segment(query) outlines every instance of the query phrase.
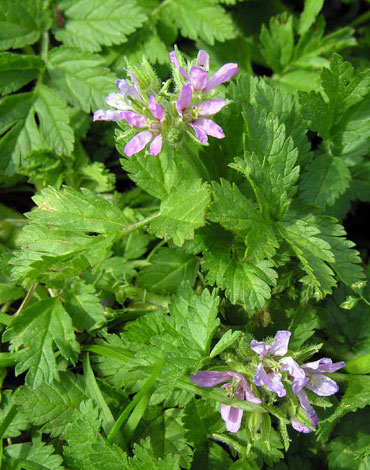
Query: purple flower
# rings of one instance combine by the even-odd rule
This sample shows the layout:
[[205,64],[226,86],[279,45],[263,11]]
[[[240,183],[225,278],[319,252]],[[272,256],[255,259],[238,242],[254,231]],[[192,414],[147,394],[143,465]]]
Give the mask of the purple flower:
[[180,74],[189,82],[194,92],[201,91],[206,94],[220,84],[230,80],[238,71],[238,65],[235,63],[229,63],[225,64],[214,74],[208,79],[209,61],[209,56],[207,52],[201,49],[198,54],[196,65],[190,68],[189,73],[180,65],[177,58],[176,51],[173,51],[169,53],[171,63],[175,65]]
[[190,126],[192,127],[198,140],[203,144],[207,142],[209,135],[220,139],[226,137],[221,127],[214,123],[211,119],[207,119],[206,116],[210,116],[218,113],[227,103],[223,98],[217,98],[205,101],[197,105],[192,105],[192,87],[189,83],[183,85],[176,102],[176,108],[180,117]]
[[[133,127],[138,128],[144,128],[147,129],[135,135],[127,144],[124,149],[125,154],[130,157],[144,149],[146,145],[150,142],[150,154],[154,156],[158,155],[162,148],[161,124],[164,118],[164,114],[162,106],[156,103],[154,95],[151,95],[148,102],[148,108],[153,118],[142,115],[130,110],[124,102],[123,98],[117,97],[118,93],[112,93],[107,97],[106,102],[116,107],[121,106],[122,111],[103,110],[99,110],[94,113],[93,120],[106,120],[115,121],[124,120]],[[125,105],[126,109],[124,110]]]
[[[311,422],[313,427],[316,428],[318,422],[317,415],[309,403],[307,393],[302,389],[305,387],[320,396],[329,396],[335,394],[339,389],[339,388],[335,381],[324,375],[321,373],[329,373],[334,372],[345,366],[345,362],[333,363],[330,358],[322,358],[320,360],[303,365],[302,368],[305,373],[305,378],[295,378],[293,382],[293,391],[299,400],[302,408],[306,413]],[[313,431],[296,420],[293,422],[291,418],[292,426],[298,431],[307,433]],[[298,428],[302,426],[302,430]]]
[[272,345],[265,342],[260,342],[253,340],[251,343],[251,349],[258,354],[261,361],[258,365],[254,379],[256,386],[264,386],[270,391],[276,393],[280,397],[286,396],[286,391],[282,382],[282,375],[279,370],[288,372],[293,378],[301,379],[305,377],[303,369],[290,357],[283,358],[278,361],[274,360],[272,356],[285,356],[288,350],[288,346],[291,332],[282,330],[276,333]]
[[[247,381],[242,375],[231,371],[227,372],[213,371],[201,371],[194,375],[189,375],[192,381],[199,386],[208,387],[213,387],[221,383],[231,380],[230,382],[221,386],[221,388],[227,391],[227,395],[231,397],[236,397],[241,400],[245,400],[259,405],[262,401],[254,395],[251,391]],[[243,410],[227,405],[221,404],[221,418],[225,421],[227,430],[234,433],[240,429],[241,422],[243,414]]]

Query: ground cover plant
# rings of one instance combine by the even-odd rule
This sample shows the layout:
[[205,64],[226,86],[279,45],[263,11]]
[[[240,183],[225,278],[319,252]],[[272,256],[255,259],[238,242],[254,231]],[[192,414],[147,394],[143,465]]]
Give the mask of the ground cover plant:
[[160,470],[282,470],[295,469],[366,470],[370,464],[370,331],[369,244],[365,230],[370,199],[370,4],[364,0],[257,1],[253,0],[1,0],[0,5],[0,385],[0,469]]

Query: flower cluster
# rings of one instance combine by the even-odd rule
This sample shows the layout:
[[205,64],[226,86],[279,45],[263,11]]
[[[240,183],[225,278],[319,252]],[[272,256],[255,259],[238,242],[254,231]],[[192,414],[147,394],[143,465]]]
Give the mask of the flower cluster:
[[[238,71],[238,66],[234,63],[225,64],[214,74],[208,78],[209,62],[209,57],[205,50],[200,50],[195,65],[187,67],[188,71],[179,63],[176,50],[169,53],[171,63],[180,75],[181,79],[177,80],[178,94],[172,94],[165,91],[166,85],[160,91],[153,89],[150,79],[145,81],[146,89],[143,93],[144,83],[140,86],[138,78],[133,71],[126,69],[131,81],[122,79],[116,81],[117,92],[110,93],[106,99],[106,103],[116,109],[98,110],[94,113],[93,120],[118,121],[126,121],[132,128],[143,129],[128,142],[124,149],[124,153],[129,157],[141,151],[150,143],[149,150],[150,155],[155,156],[161,152],[163,136],[170,130],[188,126],[193,130],[195,138],[201,143],[206,144],[209,135],[220,139],[225,137],[223,129],[208,118],[219,112],[227,103],[225,99],[212,97],[214,88],[222,83],[231,79]],[[144,98],[145,95],[149,96],[148,100]]]
[[[305,388],[321,396],[329,396],[335,394],[339,389],[337,384],[325,374],[334,372],[345,366],[344,362],[333,363],[331,359],[325,358],[305,364],[300,365],[290,356],[286,356],[291,333],[287,331],[277,331],[272,344],[265,342],[252,341],[250,346],[252,351],[258,354],[258,363],[252,360],[251,376],[256,387],[264,387],[269,391],[274,393],[280,398],[286,396],[287,392],[284,382],[290,386],[301,407],[306,414],[309,422],[313,429],[317,427],[318,419],[315,411],[310,403]],[[263,402],[252,391],[246,379],[242,374],[234,372],[202,371],[190,376],[192,381],[199,386],[210,387],[226,382],[232,378],[231,382],[221,387],[227,391],[228,396],[235,397],[258,404]],[[227,430],[231,432],[237,432],[240,427],[243,411],[237,408],[224,405],[221,405],[221,415],[225,422]],[[293,428],[299,432],[308,433],[313,430],[299,421],[292,412],[290,419]]]

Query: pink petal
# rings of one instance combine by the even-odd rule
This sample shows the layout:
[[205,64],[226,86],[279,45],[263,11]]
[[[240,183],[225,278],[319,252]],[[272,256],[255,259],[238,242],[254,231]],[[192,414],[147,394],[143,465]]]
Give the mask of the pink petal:
[[192,102],[192,89],[190,84],[184,84],[179,94],[178,98],[176,102],[176,108],[180,116],[182,117],[182,112],[190,106]]
[[156,103],[154,94],[153,96],[152,94],[149,99],[148,106],[150,111],[154,117],[160,121],[162,121],[164,116],[163,109],[161,105]]
[[192,127],[195,132],[196,136],[197,139],[203,144],[204,144],[208,141],[208,137],[206,132],[202,129],[193,123],[189,123],[188,125]]
[[152,141],[149,148],[150,150],[150,155],[154,156],[158,155],[161,151],[162,147],[162,138],[161,134],[158,134]]
[[205,88],[207,84],[208,72],[199,67],[196,66],[191,68],[190,73],[190,82],[195,92],[196,91],[201,90]]
[[148,119],[147,117],[136,113],[131,111],[121,111],[122,119],[126,120],[131,126],[138,128],[143,128],[147,127]]
[[243,410],[233,407],[231,407],[227,405],[221,404],[221,416],[224,421],[225,421],[227,430],[234,433],[239,431],[243,414]]
[[141,97],[140,89],[135,75],[133,72],[128,69],[124,67],[122,68],[127,72],[131,79],[134,86],[133,87],[138,98],[140,99]]
[[314,427],[316,428],[318,423],[318,419],[316,413],[312,407],[309,402],[308,397],[305,391],[301,390],[297,395],[299,399],[302,409],[305,411],[313,426]]
[[153,133],[149,131],[142,131],[134,136],[127,144],[124,149],[124,153],[129,157],[141,151],[151,140],[153,136]]
[[132,98],[139,99],[141,98],[140,94],[136,88],[128,83],[128,81],[124,79],[118,79],[116,82],[116,86],[120,94],[122,94],[124,98],[127,96],[131,96]]
[[311,433],[312,431],[309,427],[303,424],[293,417],[290,418],[290,419],[292,426],[296,431],[304,433]]
[[343,362],[333,363],[331,359],[329,358],[323,358],[317,361],[305,364],[302,367],[308,372],[313,373],[317,372],[330,373],[334,372],[341,368],[345,367],[345,362]]
[[105,99],[106,103],[109,105],[121,110],[130,110],[131,106],[125,101],[123,95],[120,93],[115,93],[111,92]]
[[289,339],[290,341],[291,332],[283,330],[279,330],[275,335],[270,352],[270,356],[283,356],[287,353],[288,349]]
[[198,114],[200,116],[208,116],[213,115],[217,113],[227,104],[226,100],[225,100],[221,98],[216,98],[211,100],[205,101],[201,103],[197,106]]
[[286,395],[286,391],[281,381],[282,375],[276,372],[272,372],[266,373],[262,363],[260,363],[257,367],[255,376],[254,381],[257,386],[265,386],[270,391],[276,393],[279,397],[283,397]]
[[211,90],[220,84],[232,78],[238,71],[238,65],[235,63],[227,63],[222,66],[215,74],[210,77],[206,86],[203,91],[207,92]]
[[297,363],[292,357],[285,357],[280,360],[279,363],[282,367],[280,368],[284,371],[288,371],[291,377],[295,378],[296,379],[304,379],[305,377],[305,372]]
[[207,72],[209,69],[209,56],[207,52],[203,50],[200,50],[198,54],[196,65],[201,67],[205,69]]
[[252,340],[250,345],[252,350],[258,354],[259,354],[259,359],[262,360],[267,355],[271,348],[271,345],[265,342],[259,342],[255,340]]
[[93,117],[93,121],[105,120],[106,121],[118,121],[123,119],[121,111],[107,110],[97,110],[96,112],[95,110]]
[[315,393],[320,396],[329,396],[334,394],[338,392],[339,388],[335,381],[330,378],[320,374],[315,374],[310,377],[310,379],[306,385],[306,387]]
[[188,81],[189,77],[187,73],[183,67],[181,67],[179,63],[177,58],[176,51],[173,51],[169,53],[171,63],[174,64],[182,76],[183,75]]
[[190,376],[191,379],[196,385],[206,387],[212,387],[221,383],[225,382],[231,378],[228,372],[214,371],[201,371],[194,375],[192,373]]
[[206,134],[217,138],[220,139],[225,137],[225,135],[221,127],[215,123],[211,120],[209,119],[201,118],[194,121],[193,124],[202,129]]

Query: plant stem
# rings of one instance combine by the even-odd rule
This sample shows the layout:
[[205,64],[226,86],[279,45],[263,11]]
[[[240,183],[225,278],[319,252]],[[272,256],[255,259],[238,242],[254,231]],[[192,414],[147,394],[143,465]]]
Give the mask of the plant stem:
[[230,447],[237,451],[241,458],[245,459],[246,457],[246,450],[238,443],[232,439],[224,435],[218,433],[214,433],[208,436],[208,437],[219,442],[226,444]]
[[34,283],[28,291],[26,295],[26,296],[18,309],[14,314],[12,317],[13,318],[17,317],[27,306],[31,299],[36,288],[38,284],[39,283]]
[[130,413],[140,401],[149,391],[152,386],[159,375],[164,366],[166,361],[166,357],[163,357],[161,361],[159,361],[152,374],[148,378],[139,392],[135,396],[132,401],[128,404],[118,418],[110,432],[107,437],[107,441],[111,442],[123,424],[127,419]]
[[120,231],[121,235],[125,235],[138,229],[148,224],[149,223],[153,220],[161,216],[161,212],[158,212],[134,224],[125,227]]

